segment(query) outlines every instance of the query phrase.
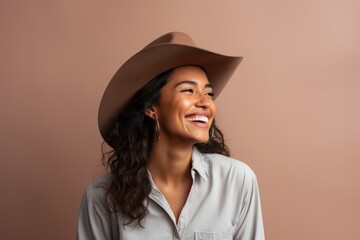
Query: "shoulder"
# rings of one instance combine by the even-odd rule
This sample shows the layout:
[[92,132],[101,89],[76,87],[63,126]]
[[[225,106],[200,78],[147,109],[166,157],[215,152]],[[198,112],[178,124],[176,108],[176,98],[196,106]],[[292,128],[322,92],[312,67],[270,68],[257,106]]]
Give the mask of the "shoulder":
[[86,188],[84,194],[84,198],[86,198],[88,202],[91,202],[103,205],[105,203],[105,199],[108,186],[110,182],[111,173],[107,173],[92,181]]
[[77,239],[113,239],[118,238],[117,225],[116,219],[109,208],[106,202],[106,196],[107,188],[110,178],[111,174],[105,174],[92,182],[88,185],[83,195],[82,201],[80,207],[78,221]]
[[206,169],[209,175],[219,175],[219,177],[225,178],[229,181],[233,181],[246,183],[251,184],[251,182],[256,181],[256,176],[253,170],[245,163],[241,161],[234,158],[225,156],[220,154],[202,154],[203,161]]
[[211,154],[201,154],[203,155],[203,159],[205,163],[214,168],[219,168],[223,170],[232,171],[239,171],[247,174],[254,175],[254,173],[252,169],[245,163],[237,159],[219,154],[213,154],[209,153]]

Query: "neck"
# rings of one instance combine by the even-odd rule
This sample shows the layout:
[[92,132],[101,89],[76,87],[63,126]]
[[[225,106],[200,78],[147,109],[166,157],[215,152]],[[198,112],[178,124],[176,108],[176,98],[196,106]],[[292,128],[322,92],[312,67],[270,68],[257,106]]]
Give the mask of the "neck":
[[153,178],[164,183],[170,184],[174,184],[183,182],[191,179],[191,167],[192,145],[180,146],[179,145],[175,146],[165,141],[157,141],[156,138],[153,142],[151,151],[149,157],[148,168]]

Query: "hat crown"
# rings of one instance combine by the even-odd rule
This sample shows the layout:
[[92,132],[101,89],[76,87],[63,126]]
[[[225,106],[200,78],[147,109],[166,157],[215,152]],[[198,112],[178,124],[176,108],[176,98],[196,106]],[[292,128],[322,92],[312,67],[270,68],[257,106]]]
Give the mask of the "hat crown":
[[190,36],[185,33],[179,32],[170,32],[156,39],[143,48],[144,49],[152,47],[157,45],[168,44],[173,44],[184,45],[193,47],[197,47],[196,46],[194,42]]

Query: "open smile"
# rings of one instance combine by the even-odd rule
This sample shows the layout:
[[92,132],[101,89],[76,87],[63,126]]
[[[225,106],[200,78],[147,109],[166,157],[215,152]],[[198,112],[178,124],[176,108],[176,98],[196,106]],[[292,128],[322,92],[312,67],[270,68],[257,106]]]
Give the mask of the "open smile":
[[186,119],[193,124],[199,127],[205,128],[208,127],[209,123],[209,117],[205,115],[190,115],[192,116],[187,116]]

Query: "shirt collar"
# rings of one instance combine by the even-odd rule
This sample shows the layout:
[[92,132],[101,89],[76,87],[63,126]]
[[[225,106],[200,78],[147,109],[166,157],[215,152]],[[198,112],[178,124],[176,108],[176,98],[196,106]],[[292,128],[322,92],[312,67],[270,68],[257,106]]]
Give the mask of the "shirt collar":
[[192,169],[194,170],[201,176],[204,181],[207,181],[208,177],[205,170],[205,165],[204,167],[205,162],[203,154],[195,147],[193,147],[192,160]]

